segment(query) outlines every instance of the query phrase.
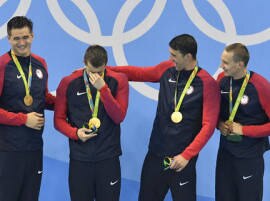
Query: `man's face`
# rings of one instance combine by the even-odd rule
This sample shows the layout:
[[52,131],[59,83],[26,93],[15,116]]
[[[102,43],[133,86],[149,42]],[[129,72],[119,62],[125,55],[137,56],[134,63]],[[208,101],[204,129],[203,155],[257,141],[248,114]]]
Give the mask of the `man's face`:
[[169,48],[170,56],[170,60],[174,62],[176,67],[176,70],[179,71],[184,69],[186,64],[186,59],[184,55],[180,52],[177,50],[171,49],[173,48]]
[[221,56],[221,66],[220,66],[224,71],[224,75],[226,76],[230,76],[234,77],[238,75],[242,70],[242,67],[241,62],[235,62],[233,59],[233,52],[228,52],[225,50],[224,50]]
[[28,27],[22,27],[24,28],[17,29],[13,29],[12,28],[11,33],[8,37],[9,42],[11,46],[11,48],[17,56],[21,56],[25,57],[30,55],[31,51],[31,46],[33,39],[33,33],[31,33]]
[[87,74],[92,73],[98,73],[100,76],[104,70],[106,65],[105,64],[101,66],[97,67],[94,67],[89,61],[86,66],[86,70]]

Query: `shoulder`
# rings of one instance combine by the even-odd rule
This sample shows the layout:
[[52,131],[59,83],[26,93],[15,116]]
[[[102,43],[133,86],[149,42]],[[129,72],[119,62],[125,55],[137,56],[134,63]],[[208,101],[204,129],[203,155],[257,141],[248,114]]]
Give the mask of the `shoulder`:
[[266,91],[270,90],[270,84],[268,80],[261,75],[255,72],[251,71],[250,74],[251,72],[250,83],[252,83],[255,87],[256,88],[260,90],[260,91],[262,90],[266,90]]
[[0,56],[0,68],[3,69],[4,69],[8,62],[9,63],[11,60],[11,58],[9,54],[7,53],[6,53]]
[[77,69],[70,74],[70,75],[63,77],[60,83],[60,86],[67,86],[74,80],[82,76],[83,76],[83,68],[79,68],[81,69]]
[[41,64],[45,67],[47,67],[47,65],[45,59],[36,54],[32,53],[31,52],[31,57],[35,59],[41,63],[43,63]]
[[115,79],[120,83],[124,83],[122,84],[128,83],[128,79],[126,75],[123,73],[118,72],[114,71],[113,70],[114,67],[108,66],[106,66],[106,76],[111,77]]
[[205,70],[201,68],[200,69],[197,75],[202,81],[203,83],[209,85],[211,84],[215,85],[217,84],[215,79]]

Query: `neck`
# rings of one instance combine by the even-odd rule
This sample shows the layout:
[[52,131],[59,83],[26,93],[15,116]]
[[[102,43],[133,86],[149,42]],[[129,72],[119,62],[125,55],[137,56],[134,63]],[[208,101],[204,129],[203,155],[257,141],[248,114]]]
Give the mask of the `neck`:
[[12,50],[10,51],[17,57],[29,57],[31,54],[31,52],[24,54],[19,54],[15,52]]
[[242,70],[236,74],[232,76],[234,80],[240,79],[244,77],[245,77],[246,73],[246,69],[244,69]]
[[187,64],[184,69],[185,70],[193,70],[197,64],[197,61],[195,60],[193,60]]

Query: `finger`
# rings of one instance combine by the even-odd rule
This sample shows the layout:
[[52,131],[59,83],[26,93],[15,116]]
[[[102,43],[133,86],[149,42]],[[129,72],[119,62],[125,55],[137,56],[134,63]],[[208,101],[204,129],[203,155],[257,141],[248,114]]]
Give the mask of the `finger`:
[[43,123],[45,122],[45,119],[43,118],[37,118],[37,120],[40,124],[40,122]]
[[176,169],[176,172],[179,172],[183,170],[182,166],[181,168]]
[[43,114],[34,112],[34,115],[39,117],[43,117]]
[[37,126],[36,126],[32,128],[36,130],[41,130],[41,127]]
[[44,123],[37,123],[36,125],[37,127],[41,127],[44,126]]
[[92,138],[98,135],[95,133],[88,135],[88,139]]

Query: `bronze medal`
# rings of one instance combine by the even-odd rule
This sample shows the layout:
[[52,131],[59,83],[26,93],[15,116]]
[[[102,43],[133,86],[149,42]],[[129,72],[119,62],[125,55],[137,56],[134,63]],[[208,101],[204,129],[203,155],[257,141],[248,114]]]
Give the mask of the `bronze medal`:
[[31,106],[33,102],[33,99],[31,95],[26,95],[24,98],[24,104],[27,106]]
[[94,117],[90,119],[89,122],[89,127],[90,129],[94,126],[97,130],[101,125],[101,122],[100,121],[97,117]]
[[182,113],[180,112],[173,112],[171,115],[171,119],[173,123],[178,123],[182,121],[183,117]]

